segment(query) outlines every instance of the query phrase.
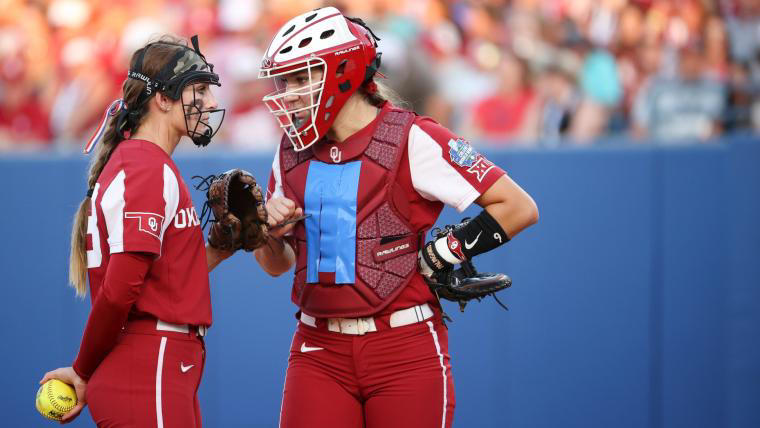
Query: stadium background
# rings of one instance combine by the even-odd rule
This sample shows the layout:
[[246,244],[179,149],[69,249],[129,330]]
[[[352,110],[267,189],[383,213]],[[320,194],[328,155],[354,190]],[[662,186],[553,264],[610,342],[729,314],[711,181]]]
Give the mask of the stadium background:
[[[364,17],[380,36],[387,82],[418,109],[463,134],[505,169],[536,198],[542,220],[502,250],[478,258],[480,269],[508,272],[516,284],[504,294],[510,313],[490,301],[472,305],[464,315],[448,304],[457,404],[455,427],[760,427],[760,310],[760,225],[759,63],[760,5],[757,1],[516,0],[512,1],[368,1],[334,3],[350,14]],[[155,33],[200,34],[203,51],[217,65],[223,84],[218,97],[229,113],[217,142],[202,152],[187,144],[175,155],[184,178],[243,166],[265,182],[278,132],[258,100],[270,87],[255,79],[258,60],[271,34],[289,17],[325,3],[314,1],[54,1],[3,1],[0,22],[0,175],[3,179],[2,262],[8,299],[1,319],[6,338],[2,398],[5,427],[47,426],[32,407],[37,381],[45,371],[72,362],[90,302],[77,300],[66,282],[70,220],[84,193],[86,159],[78,153],[106,105],[116,96],[125,70],[126,55]],[[211,274],[215,324],[208,337],[208,364],[201,389],[205,426],[276,426],[287,352],[295,322],[287,277],[270,279],[244,254],[237,254]],[[459,221],[459,215],[447,209],[440,223]],[[87,414],[69,426],[93,426]]]

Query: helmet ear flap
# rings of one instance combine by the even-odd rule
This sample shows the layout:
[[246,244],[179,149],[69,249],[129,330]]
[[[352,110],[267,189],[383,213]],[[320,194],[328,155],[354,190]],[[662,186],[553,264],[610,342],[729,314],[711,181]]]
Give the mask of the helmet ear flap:
[[348,70],[347,69],[349,66],[349,62],[352,67],[353,65],[353,61],[349,61],[349,60],[350,59],[345,59],[340,62],[336,69],[335,75],[339,78],[343,76],[346,72],[350,72],[352,68]]
[[378,71],[380,67],[381,63],[381,57],[382,53],[378,52],[370,63],[367,67],[365,71],[365,76],[362,85],[370,81]]
[[341,92],[346,92],[350,90],[352,86],[350,80],[350,76],[353,76],[357,66],[355,59],[346,58],[341,61],[337,67],[335,74],[336,78],[343,80],[337,85]]

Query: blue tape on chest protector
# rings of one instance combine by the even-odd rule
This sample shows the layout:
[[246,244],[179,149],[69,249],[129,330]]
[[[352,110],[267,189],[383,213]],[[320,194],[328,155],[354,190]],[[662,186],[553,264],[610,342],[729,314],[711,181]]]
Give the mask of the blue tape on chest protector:
[[359,161],[342,164],[329,164],[311,160],[307,177],[304,200],[306,213],[312,215],[305,220],[307,239],[307,283],[318,283],[318,273],[335,273],[335,284],[355,284],[356,224],[358,190],[361,162]]

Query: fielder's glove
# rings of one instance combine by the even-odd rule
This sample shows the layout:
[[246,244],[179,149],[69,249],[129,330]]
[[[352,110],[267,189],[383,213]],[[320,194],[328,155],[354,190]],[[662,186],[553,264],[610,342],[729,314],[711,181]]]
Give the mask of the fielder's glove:
[[434,228],[432,233],[435,238],[427,243],[420,251],[419,257],[420,271],[434,294],[439,298],[457,302],[462,312],[469,301],[475,299],[479,300],[489,295],[493,296],[497,303],[505,309],[508,308],[497,298],[495,293],[511,286],[512,281],[507,275],[500,273],[478,273],[471,260],[462,261],[458,269],[454,269],[455,265],[446,261],[436,249],[435,243],[439,238],[447,239],[448,235],[456,228],[467,222],[466,218],[462,224],[445,226],[444,229]]
[[[262,192],[255,179],[250,173],[240,169],[233,169],[217,176],[212,175],[204,178],[199,176],[192,177],[202,179],[195,189],[206,190],[206,200],[201,217],[206,219],[203,228],[209,222],[213,223],[208,234],[208,246],[224,251],[235,251],[241,248],[249,252],[266,244],[268,236],[267,215]],[[208,217],[212,212],[214,219],[209,220]]]

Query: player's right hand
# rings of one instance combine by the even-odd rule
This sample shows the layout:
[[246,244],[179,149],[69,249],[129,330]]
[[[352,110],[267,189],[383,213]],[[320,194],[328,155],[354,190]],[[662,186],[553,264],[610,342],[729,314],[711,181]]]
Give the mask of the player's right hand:
[[45,373],[42,379],[39,383],[41,385],[51,379],[56,379],[73,386],[77,396],[77,404],[68,412],[62,417],[61,424],[65,424],[70,422],[78,416],[86,404],[86,392],[87,382],[80,377],[73,369],[72,367],[64,367]]
[[303,215],[303,209],[296,206],[294,201],[284,197],[278,197],[276,198],[271,198],[266,202],[266,206],[268,217],[268,223],[270,227],[269,235],[275,238],[279,238],[285,235],[295,227],[295,222],[281,227],[275,227],[291,219],[299,217]]

